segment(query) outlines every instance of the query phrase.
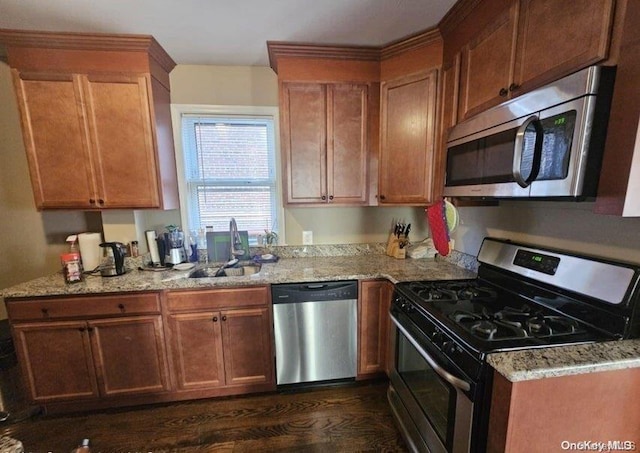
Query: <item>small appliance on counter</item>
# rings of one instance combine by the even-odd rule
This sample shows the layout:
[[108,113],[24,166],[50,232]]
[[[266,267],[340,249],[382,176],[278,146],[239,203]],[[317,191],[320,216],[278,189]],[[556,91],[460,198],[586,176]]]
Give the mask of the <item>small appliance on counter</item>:
[[101,276],[105,277],[118,276],[126,273],[124,262],[127,250],[126,245],[120,242],[104,242],[99,245],[109,250],[108,251],[100,267],[100,272]]
[[187,261],[186,252],[184,246],[184,233],[178,228],[172,229],[167,233],[165,233],[165,242],[166,252],[165,263],[168,265],[173,265],[183,263]]
[[103,250],[100,248],[100,244],[103,242],[101,233],[85,232],[77,235],[79,248],[83,266],[85,272],[91,272],[97,269],[101,263],[101,258],[103,254]]

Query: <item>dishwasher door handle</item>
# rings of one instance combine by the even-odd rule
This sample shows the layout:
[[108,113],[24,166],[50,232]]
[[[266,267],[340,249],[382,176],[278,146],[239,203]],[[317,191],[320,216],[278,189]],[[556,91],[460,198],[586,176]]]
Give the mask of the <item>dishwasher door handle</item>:
[[325,284],[307,284],[303,286],[306,289],[313,289],[313,290],[317,289],[321,289],[327,287],[327,285]]

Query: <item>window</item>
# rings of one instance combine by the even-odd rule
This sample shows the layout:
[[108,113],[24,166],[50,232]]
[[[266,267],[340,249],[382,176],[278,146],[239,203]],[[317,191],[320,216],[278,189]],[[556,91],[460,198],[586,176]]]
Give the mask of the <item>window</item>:
[[255,243],[258,234],[264,234],[265,229],[278,232],[278,200],[276,172],[274,116],[249,115],[199,114],[182,112],[181,117],[182,148],[184,166],[183,173],[184,179],[181,185],[183,205],[183,220],[191,231],[210,226],[216,231],[228,231],[230,218],[235,218],[239,229],[248,231],[251,243]]

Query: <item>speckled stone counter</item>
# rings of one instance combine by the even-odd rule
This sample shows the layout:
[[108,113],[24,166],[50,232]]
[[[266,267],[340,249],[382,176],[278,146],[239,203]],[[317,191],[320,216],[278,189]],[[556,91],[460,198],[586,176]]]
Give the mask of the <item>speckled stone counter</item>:
[[402,281],[474,278],[475,273],[444,259],[398,260],[379,253],[353,256],[322,256],[291,258],[282,258],[276,263],[263,264],[259,273],[248,276],[236,277],[201,278],[187,278],[190,271],[169,270],[161,272],[139,271],[135,265],[124,275],[115,277],[88,276],[83,282],[72,284],[65,284],[62,274],[58,273],[26,282],[3,290],[0,294],[4,298],[15,297],[29,297],[63,295],[163,290],[170,289],[188,289],[322,281],[383,278],[395,283]]
[[512,382],[542,379],[544,378],[640,367],[640,339],[573,345],[490,354],[487,359],[488,363],[499,373]]

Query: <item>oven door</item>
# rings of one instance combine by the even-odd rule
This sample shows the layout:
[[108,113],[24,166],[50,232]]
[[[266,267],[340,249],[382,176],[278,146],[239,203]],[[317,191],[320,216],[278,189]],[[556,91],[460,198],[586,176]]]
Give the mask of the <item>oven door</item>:
[[410,448],[415,451],[446,452],[469,452],[471,445],[471,439],[474,405],[471,396],[474,390],[474,384],[458,377],[450,371],[451,367],[441,363],[429,349],[422,334],[399,312],[397,316],[405,322],[400,322],[396,316],[391,316],[397,332],[395,365],[390,377],[389,399],[393,413]]

